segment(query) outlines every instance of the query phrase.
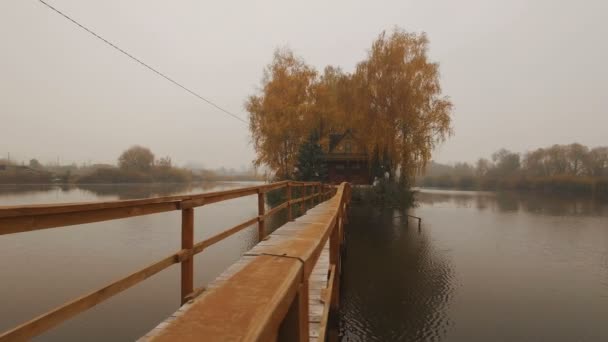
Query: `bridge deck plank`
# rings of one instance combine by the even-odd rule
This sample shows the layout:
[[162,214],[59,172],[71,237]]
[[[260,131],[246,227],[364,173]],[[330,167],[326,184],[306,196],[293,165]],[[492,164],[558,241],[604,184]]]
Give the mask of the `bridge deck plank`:
[[[251,262],[258,255],[264,254],[268,247],[272,247],[278,245],[282,242],[292,239],[297,235],[302,232],[304,228],[308,227],[320,218],[327,208],[325,202],[307,211],[306,215],[300,217],[294,221],[285,224],[273,232],[247,252],[236,262],[229,267],[216,278],[207,285],[206,289],[212,289],[220,286]],[[328,275],[330,267],[329,258],[329,239],[322,249],[321,254],[310,275],[309,280],[309,340],[312,342],[318,341],[319,333],[322,325],[327,323],[321,321],[325,304],[322,298],[322,290],[328,287]],[[186,313],[200,297],[200,296],[183,305],[169,317],[159,324],[138,341],[150,341],[160,334],[178,317]]]

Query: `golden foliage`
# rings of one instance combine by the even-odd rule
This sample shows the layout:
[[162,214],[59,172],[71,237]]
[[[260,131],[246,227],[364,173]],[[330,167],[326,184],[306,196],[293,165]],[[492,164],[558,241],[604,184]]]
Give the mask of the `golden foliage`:
[[250,125],[254,146],[258,154],[255,165],[266,164],[282,178],[289,178],[296,162],[296,155],[303,138],[307,136],[311,128],[309,124],[313,105],[313,98],[311,90],[316,78],[316,71],[307,65],[288,50],[276,50],[272,63],[266,68],[262,84],[262,94],[258,96],[251,96],[246,103],[246,108],[250,114]]
[[327,66],[322,76],[288,50],[276,50],[273,61],[266,69],[260,94],[251,96],[246,103],[246,108],[251,115],[250,126],[257,155],[256,165],[266,164],[281,178],[288,178],[292,175],[299,146],[314,130],[321,138],[321,144],[326,145],[329,131],[341,131],[351,128],[366,147],[370,160],[375,157],[390,170],[391,176],[399,174],[401,184],[409,185],[413,176],[426,165],[436,144],[442,142],[450,132],[452,103],[441,95],[438,64],[429,62],[427,56],[428,39],[425,34],[408,33],[396,28],[391,34],[382,33],[373,43],[366,60],[359,63],[352,74],[343,73],[339,68]]

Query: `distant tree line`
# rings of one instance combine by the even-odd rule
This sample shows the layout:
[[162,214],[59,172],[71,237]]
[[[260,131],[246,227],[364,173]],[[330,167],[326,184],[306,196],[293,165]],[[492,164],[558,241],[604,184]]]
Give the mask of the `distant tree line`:
[[0,184],[38,184],[49,183],[52,181],[53,175],[50,171],[44,169],[36,159],[31,160],[28,165],[20,165],[5,159],[0,159]]
[[19,165],[10,161],[0,159],[0,184],[38,184],[61,183],[98,184],[135,183],[185,183],[195,181],[229,181],[262,180],[254,172],[248,171],[238,172],[231,170],[220,169],[216,170],[199,169],[195,170],[174,166],[169,156],[157,158],[148,148],[140,146],[134,146],[122,152],[117,161],[117,166],[109,164],[96,164],[79,166],[75,164],[67,165],[60,165],[56,164],[42,165],[37,159],[31,159],[28,165]]
[[148,183],[157,182],[180,183],[192,181],[192,171],[172,166],[171,157],[162,157],[157,159],[153,153],[148,148],[136,145],[124,151],[118,158],[118,167],[101,167],[79,177],[76,181],[78,183],[102,183],[106,184],[117,183]]
[[474,165],[467,163],[457,163],[452,166],[438,164],[434,163],[430,164],[425,175],[419,179],[418,184],[427,187],[431,187],[492,190],[497,189],[534,190],[608,195],[608,147],[598,147],[592,148],[576,143],[566,145],[556,145],[546,148],[541,148],[521,154],[502,149],[493,154],[491,159],[480,158]]

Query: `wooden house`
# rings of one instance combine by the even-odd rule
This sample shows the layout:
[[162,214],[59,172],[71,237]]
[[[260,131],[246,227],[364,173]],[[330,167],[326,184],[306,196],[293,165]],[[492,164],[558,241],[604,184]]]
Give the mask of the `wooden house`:
[[351,130],[347,130],[343,133],[337,134],[330,134],[329,139],[329,145],[325,155],[325,161],[327,166],[328,178],[328,182],[334,184],[338,184],[345,181],[355,184],[371,184],[371,177],[367,152],[364,145],[354,136]]

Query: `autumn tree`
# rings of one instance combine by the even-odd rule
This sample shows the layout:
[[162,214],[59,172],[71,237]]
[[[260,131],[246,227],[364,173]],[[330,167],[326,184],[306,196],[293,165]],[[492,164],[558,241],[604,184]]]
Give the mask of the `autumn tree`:
[[247,100],[245,106],[250,114],[250,128],[254,147],[257,153],[257,157],[254,162],[255,166],[266,165],[275,172],[276,177],[280,179],[292,178],[299,148],[309,134],[315,123],[311,118],[313,104],[312,87],[316,79],[316,71],[287,49],[280,49],[275,52],[273,61],[265,70],[260,93],[252,96]]
[[332,131],[337,132],[342,132],[353,127],[349,123],[349,117],[348,113],[351,112],[352,95],[351,84],[351,76],[343,72],[339,67],[327,66],[322,74],[315,83],[312,88],[312,93],[314,100],[314,104],[312,116],[312,122],[314,133],[318,138],[319,144],[327,150],[329,145],[329,135]]
[[478,177],[485,177],[489,172],[493,166],[491,162],[487,159],[483,158],[479,158],[476,164],[475,171],[475,176]]
[[131,171],[147,172],[151,170],[154,162],[154,154],[147,148],[140,146],[135,145],[124,151],[120,156],[118,160],[118,164],[121,169]]
[[573,143],[573,144],[566,146],[566,155],[568,162],[568,173],[575,176],[582,175],[586,173],[584,168],[586,164],[586,159],[590,150],[586,147],[578,143]]
[[505,149],[501,149],[492,155],[492,159],[495,165],[494,170],[495,176],[502,176],[511,175],[520,169],[521,164],[520,160],[520,156],[518,153],[514,153]]
[[436,145],[444,140],[450,132],[452,103],[442,93],[439,81],[439,66],[427,58],[428,40],[425,34],[408,33],[396,28],[391,34],[382,33],[373,43],[367,58],[358,64],[353,74],[344,73],[340,68],[328,66],[321,75],[288,50],[277,50],[271,64],[266,68],[260,92],[248,99],[245,105],[250,114],[250,127],[257,156],[255,165],[266,164],[281,179],[293,177],[299,148],[313,131],[320,135],[320,145],[326,146],[329,132],[350,129],[356,132],[366,147],[373,173],[389,173],[394,181],[396,174],[403,189],[411,184],[411,178],[427,164]]
[[608,147],[597,147],[592,149],[591,149],[586,159],[587,166],[586,167],[589,176],[598,177],[608,177]]
[[425,34],[409,33],[397,28],[391,34],[383,32],[374,42],[366,60],[357,65],[352,86],[355,104],[352,116],[358,130],[366,133],[364,137],[369,152],[373,151],[394,177],[399,171],[399,183],[406,187],[410,185],[413,176],[426,166],[436,145],[444,140],[451,131],[451,114],[452,104],[447,97],[443,97],[439,79],[439,64],[427,60],[428,40]]

